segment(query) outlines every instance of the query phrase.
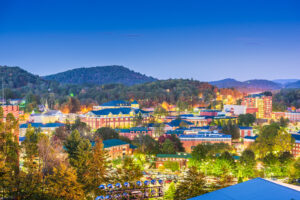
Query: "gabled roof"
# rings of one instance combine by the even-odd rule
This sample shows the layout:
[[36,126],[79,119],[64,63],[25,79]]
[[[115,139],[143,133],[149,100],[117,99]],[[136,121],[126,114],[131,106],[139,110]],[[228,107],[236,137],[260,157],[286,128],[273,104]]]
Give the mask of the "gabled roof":
[[39,123],[25,123],[27,124],[22,124],[18,127],[21,128],[28,128],[29,124],[30,125],[35,128],[54,128],[63,126],[66,124],[60,123],[45,123],[47,124]]
[[199,197],[190,198],[190,200],[248,200],[296,200],[300,199],[300,190],[298,191],[282,185],[260,178],[256,178],[251,180],[231,186],[221,189],[205,194],[198,196]]

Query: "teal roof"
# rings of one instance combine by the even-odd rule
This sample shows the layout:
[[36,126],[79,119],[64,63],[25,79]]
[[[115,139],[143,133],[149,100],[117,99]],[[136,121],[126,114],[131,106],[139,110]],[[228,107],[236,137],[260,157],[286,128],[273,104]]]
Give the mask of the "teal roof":
[[109,106],[107,107],[114,106],[130,106],[130,103],[126,101],[120,100],[115,100],[113,101],[112,101],[101,104],[101,106]]
[[105,140],[103,141],[104,147],[104,148],[108,148],[112,147],[117,146],[128,144],[130,143],[128,143],[118,139],[108,139],[110,140]]

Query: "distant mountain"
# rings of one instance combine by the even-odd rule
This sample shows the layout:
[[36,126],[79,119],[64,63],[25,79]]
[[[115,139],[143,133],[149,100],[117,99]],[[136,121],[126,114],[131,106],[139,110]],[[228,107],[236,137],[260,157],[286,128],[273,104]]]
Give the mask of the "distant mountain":
[[142,74],[131,70],[125,67],[113,65],[113,66],[92,67],[88,68],[80,68],[74,69],[59,73],[43,77],[44,79],[49,80],[54,80],[61,83],[80,84],[99,84],[97,85],[107,84],[118,83],[126,85],[132,85],[150,82],[156,81],[157,79]]
[[245,92],[260,92],[270,90],[277,90],[282,88],[282,85],[278,83],[273,82],[268,80],[261,80],[257,79],[245,81],[244,82],[238,81],[234,79],[225,79],[223,80],[210,82],[210,84],[211,84],[218,87],[219,88],[234,88],[240,91]]
[[285,86],[292,83],[299,81],[300,81],[299,79],[275,79],[277,80],[273,80],[273,82],[281,84],[284,86]]
[[298,80],[298,81],[286,84],[285,88],[300,88],[300,80]]
[[47,81],[36,75],[34,75],[18,67],[12,67],[4,66],[0,66],[0,85],[2,88],[2,78],[3,80],[3,84],[4,88],[18,88],[30,85],[38,85],[47,83]]

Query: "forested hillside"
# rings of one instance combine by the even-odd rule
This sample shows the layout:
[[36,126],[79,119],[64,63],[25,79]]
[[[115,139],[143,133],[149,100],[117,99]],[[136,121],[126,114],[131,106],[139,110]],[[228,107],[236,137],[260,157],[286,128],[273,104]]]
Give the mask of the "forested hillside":
[[52,75],[47,76],[43,77],[47,80],[54,80],[60,83],[77,84],[94,84],[98,85],[119,83],[126,85],[132,85],[156,81],[157,79],[135,72],[125,67],[121,66],[105,66],[101,67],[80,68],[74,69]]

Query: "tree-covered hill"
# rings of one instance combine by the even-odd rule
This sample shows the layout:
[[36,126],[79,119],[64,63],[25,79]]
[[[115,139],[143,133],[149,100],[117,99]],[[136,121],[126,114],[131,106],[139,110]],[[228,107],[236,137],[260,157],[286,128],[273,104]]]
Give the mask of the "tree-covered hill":
[[234,88],[240,91],[245,92],[259,92],[276,90],[281,89],[283,86],[281,84],[277,83],[267,80],[262,80],[256,79],[245,81],[238,81],[234,79],[225,79],[223,80],[210,82],[210,84],[211,84],[218,87],[219,88]]
[[86,68],[78,68],[55,74],[43,77],[47,80],[54,80],[60,83],[77,84],[94,84],[98,85],[119,83],[126,85],[132,85],[155,81],[158,79],[153,78],[131,70],[125,67],[113,65],[113,66],[94,67]]
[[3,80],[3,84],[4,88],[18,88],[30,85],[34,86],[35,85],[47,84],[49,82],[36,75],[34,75],[18,67],[12,67],[4,66],[0,66],[0,84],[2,88],[2,78]]

